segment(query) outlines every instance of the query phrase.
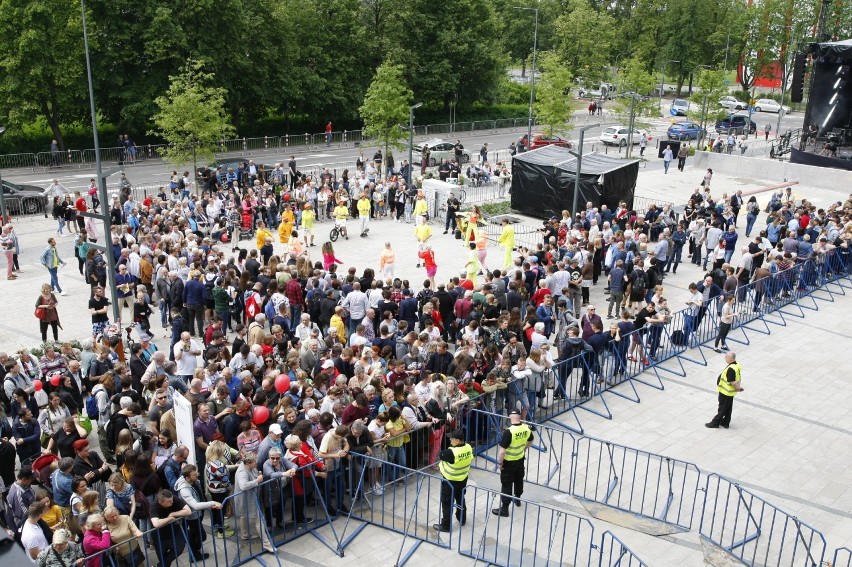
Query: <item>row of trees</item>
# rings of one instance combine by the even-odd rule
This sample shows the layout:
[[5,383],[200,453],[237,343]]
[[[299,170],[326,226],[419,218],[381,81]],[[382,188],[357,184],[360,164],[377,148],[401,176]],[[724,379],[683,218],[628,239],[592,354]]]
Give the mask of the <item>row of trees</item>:
[[[624,83],[655,83],[665,61],[677,60],[666,68],[680,88],[691,81],[698,65],[731,71],[743,62],[742,87],[745,91],[779,59],[789,69],[792,54],[812,37],[821,0],[452,0],[149,0],[129,3],[104,0],[85,0],[98,110],[102,120],[138,137],[158,129],[153,118],[161,109],[156,100],[169,92],[188,60],[204,71],[223,99],[225,121],[238,129],[269,116],[280,118],[286,131],[290,120],[310,120],[318,127],[331,118],[338,125],[361,125],[361,109],[376,71],[384,63],[397,68],[400,81],[429,108],[470,107],[475,103],[495,104],[505,97],[506,70],[510,64],[528,67],[533,45],[533,12],[516,7],[538,8],[538,47],[543,73],[536,110],[543,118],[561,105],[559,86],[568,80],[590,85],[608,78],[613,68],[621,69]],[[63,148],[63,127],[86,123],[88,111],[80,7],[75,1],[0,1],[0,72],[0,115],[8,126],[46,125]],[[828,34],[844,39],[852,30],[852,2],[829,3]]]

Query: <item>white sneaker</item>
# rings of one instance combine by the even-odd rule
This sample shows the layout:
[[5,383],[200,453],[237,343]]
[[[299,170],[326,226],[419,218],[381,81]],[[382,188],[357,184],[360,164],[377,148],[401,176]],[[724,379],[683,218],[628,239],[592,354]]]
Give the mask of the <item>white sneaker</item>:
[[61,297],[62,296],[66,296],[67,294],[68,293],[63,290],[64,291],[60,292]]
[[380,484],[376,483],[373,487],[373,493],[376,495],[382,495],[383,493],[383,489]]

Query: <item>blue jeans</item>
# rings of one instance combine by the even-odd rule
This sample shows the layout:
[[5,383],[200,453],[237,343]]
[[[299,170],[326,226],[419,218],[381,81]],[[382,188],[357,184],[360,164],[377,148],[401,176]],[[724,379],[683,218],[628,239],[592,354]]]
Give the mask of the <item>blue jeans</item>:
[[697,319],[697,315],[692,315],[684,314],[684,328],[683,332],[684,336],[684,342],[686,346],[689,346],[690,335],[695,328]]
[[388,461],[389,464],[398,466],[394,466],[388,467],[390,472],[388,477],[391,482],[397,480],[397,478],[402,476],[399,467],[406,467],[406,459],[404,445],[397,447],[387,447]]
[[296,326],[300,323],[300,319],[302,310],[302,305],[291,305],[291,311],[290,324],[291,330],[294,330]]
[[730,263],[735,250],[734,249],[733,247],[729,248],[726,248],[724,258],[725,263]]
[[222,331],[225,335],[229,331],[230,323],[230,314],[229,310],[224,312],[215,312],[222,320]]
[[159,303],[160,316],[161,320],[161,326],[165,329],[169,321],[170,309],[167,301],[161,300]]
[[664,167],[665,173],[667,173],[671,162],[670,160],[668,161],[664,160]]
[[58,281],[58,268],[48,268],[50,275],[50,282],[52,289],[53,289],[61,293],[62,291]]
[[746,237],[750,236],[752,230],[758,216],[750,213],[746,217],[747,222],[746,229]]

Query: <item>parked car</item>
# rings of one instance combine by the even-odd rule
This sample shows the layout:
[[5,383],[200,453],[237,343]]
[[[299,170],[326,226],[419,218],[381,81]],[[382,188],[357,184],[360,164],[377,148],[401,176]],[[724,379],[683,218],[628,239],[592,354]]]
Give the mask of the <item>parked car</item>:
[[692,140],[697,139],[705,133],[704,129],[699,124],[692,122],[683,121],[671,124],[667,131],[667,136],[669,140]]
[[747,115],[736,114],[732,114],[716,122],[715,129],[717,133],[729,133],[732,131],[738,135],[744,134],[747,128],[750,134],[756,133],[757,127],[755,122],[749,119]]
[[581,87],[578,91],[578,98],[584,98],[596,99],[603,98],[610,98],[617,92],[617,87],[610,83],[602,83],[602,84],[589,87]]
[[720,98],[719,102],[721,106],[729,110],[742,110],[747,109],[748,105],[747,103],[739,100],[735,97],[731,96],[724,96]]
[[638,97],[639,102],[640,101],[646,102],[652,99],[649,95],[643,95],[638,93],[634,91],[628,91],[622,93],[618,95],[619,97],[628,98],[635,96]]
[[[428,147],[430,151],[429,158],[429,165],[434,166],[440,163],[443,159],[454,160],[455,156],[454,150],[455,146],[454,142],[441,139],[433,139],[425,142],[417,146],[413,149],[414,153],[412,157],[413,162],[417,164],[421,164],[420,156],[424,147]],[[470,152],[465,148],[462,153],[462,162],[466,163],[470,161]]]
[[671,104],[670,111],[672,116],[686,116],[688,112],[689,108],[689,101],[682,99],[674,99]]
[[[617,145],[622,147],[627,146],[630,129],[626,126],[612,126],[604,129],[599,137],[599,141],[605,145]],[[646,131],[634,128],[633,131],[632,142],[634,145],[639,144],[643,132],[647,135]]]
[[791,112],[791,108],[789,106],[783,105],[772,99],[758,99],[755,103],[754,107],[756,112],[768,112],[779,113],[783,108],[783,113],[787,114]]
[[5,205],[10,213],[15,214],[33,214],[45,211],[48,198],[44,195],[45,189],[34,185],[20,185],[3,179],[2,182]]
[[522,136],[519,141],[526,146],[528,150],[532,150],[551,145],[568,148],[572,147],[570,141],[554,134],[549,136],[547,134],[539,132],[534,132],[532,135],[532,141],[530,145],[526,143],[526,135]]

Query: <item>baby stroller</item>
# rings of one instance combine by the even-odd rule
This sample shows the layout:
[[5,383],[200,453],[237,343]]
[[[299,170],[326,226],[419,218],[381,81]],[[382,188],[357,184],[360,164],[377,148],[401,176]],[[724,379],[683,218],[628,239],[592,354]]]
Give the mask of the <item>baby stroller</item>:
[[254,234],[254,219],[251,212],[244,211],[241,215],[239,234],[239,240],[244,240],[253,238]]

